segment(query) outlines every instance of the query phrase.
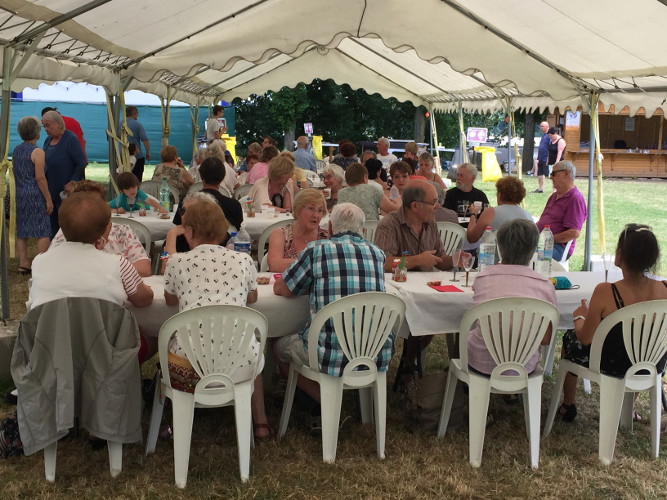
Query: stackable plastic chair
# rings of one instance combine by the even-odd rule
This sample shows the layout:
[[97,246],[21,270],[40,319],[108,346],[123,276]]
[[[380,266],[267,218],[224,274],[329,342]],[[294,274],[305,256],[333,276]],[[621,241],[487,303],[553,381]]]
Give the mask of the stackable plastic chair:
[[195,182],[195,183],[191,185],[188,189],[188,194],[190,193],[197,192],[201,191],[203,188],[203,182]]
[[[509,394],[523,394],[525,420],[530,446],[531,467],[537,468],[539,461],[539,443],[541,400],[541,388],[543,380],[543,369],[539,364],[531,374],[526,371],[525,365],[537,350],[550,324],[552,329],[551,344],[555,341],[559,315],[557,308],[548,302],[532,298],[513,297],[494,299],[478,304],[467,311],[460,324],[460,359],[451,359],[437,437],[442,438],[446,432],[457,382],[461,380],[469,385],[469,462],[474,467],[479,467],[481,463],[490,393]],[[489,377],[472,371],[468,365],[468,345],[469,331],[478,321],[488,351],[497,365]],[[503,374],[509,370],[515,374]]]
[[134,218],[131,219],[123,217],[112,217],[112,222],[119,224],[124,224],[128,226],[132,229],[139,239],[143,245],[149,257],[150,257],[151,245],[152,242],[150,230],[143,224],[139,221]]
[[[599,458],[606,466],[612,462],[619,423],[624,428],[632,429],[632,415],[635,392],[650,391],[651,450],[653,459],[659,455],[662,387],[661,374],[656,371],[656,365],[667,352],[667,300],[654,300],[626,306],[610,314],[601,321],[593,337],[588,368],[582,366],[567,360],[561,360],[544,430],[544,437],[549,436],[560,402],[565,375],[570,372],[598,384],[600,389],[599,444]],[[622,379],[602,374],[600,370],[602,348],[609,332],[617,323],[622,323],[624,346],[632,364]]]
[[242,202],[247,196],[253,186],[253,184],[241,184],[234,192],[234,198],[237,200]]
[[294,220],[290,218],[286,218],[278,221],[265,228],[262,232],[260,236],[258,241],[257,254],[257,261],[260,266],[265,256],[267,250],[266,247],[271,234],[274,230],[278,228],[292,223]]
[[459,225],[449,222],[436,222],[440,235],[440,239],[442,240],[446,255],[451,255],[452,251],[457,246],[460,241],[466,242],[466,229]]
[[[162,181],[154,180],[145,180],[140,185],[140,189],[147,194],[152,196],[159,201],[160,191]],[[173,187],[174,186],[169,185],[170,192],[174,200],[174,203],[178,203],[180,198],[180,194],[178,190]]]
[[[373,414],[375,419],[378,458],[384,458],[386,421],[386,372],[377,372],[376,358],[391,332],[397,333],[405,316],[405,304],[399,297],[382,292],[362,292],[338,299],[319,310],[311,322],[308,337],[309,367],[291,363],[279,429],[279,437],[285,436],[299,374],[320,384],[322,430],[323,462],[335,462],[343,389],[360,389],[362,422],[369,423]],[[320,331],[330,318],[333,323],[334,332],[348,362],[339,378],[321,372],[317,353]]]
[[374,242],[374,237],[379,221],[377,220],[366,220],[364,226],[364,238],[371,243]]
[[[247,482],[249,475],[249,455],[252,436],[251,397],[256,374],[244,381],[234,383],[230,375],[237,366],[242,355],[247,351],[251,341],[257,336],[261,341],[260,352],[263,352],[268,328],[266,317],[257,311],[243,306],[227,305],[212,305],[181,312],[167,320],[161,327],[158,341],[160,364],[162,368],[161,381],[156,388],[146,450],[147,455],[154,452],[163,410],[163,396],[172,399],[175,478],[176,485],[180,488],[186,487],[189,460],[192,426],[195,408],[210,408],[234,405],[241,480]],[[183,392],[172,388],[168,370],[168,342],[177,330],[180,344],[193,367],[202,379],[197,383],[194,393]]]

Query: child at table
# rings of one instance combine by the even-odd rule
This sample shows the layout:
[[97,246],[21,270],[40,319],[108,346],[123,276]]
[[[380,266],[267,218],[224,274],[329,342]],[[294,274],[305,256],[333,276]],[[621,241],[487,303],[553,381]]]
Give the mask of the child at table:
[[167,210],[155,200],[149,197],[146,193],[139,189],[139,179],[131,172],[122,172],[117,177],[117,185],[120,192],[118,196],[109,202],[110,207],[116,210],[119,215],[131,210],[128,201],[133,198],[134,202],[132,210],[138,209],[142,207],[146,208],[146,205],[153,207],[161,213],[167,213]]

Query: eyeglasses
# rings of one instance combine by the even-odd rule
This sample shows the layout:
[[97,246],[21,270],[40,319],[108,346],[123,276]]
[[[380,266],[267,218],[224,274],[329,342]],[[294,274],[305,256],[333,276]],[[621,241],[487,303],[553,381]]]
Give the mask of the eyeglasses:
[[559,170],[554,170],[550,173],[550,177],[555,177],[555,175],[559,172],[563,172],[568,170],[566,169],[557,169]]
[[438,203],[438,199],[433,200],[435,201],[430,202],[415,200],[419,203],[420,203],[433,206],[434,207],[436,207]]
[[323,216],[325,212],[324,208],[317,208],[313,206],[309,205],[310,206],[306,206],[302,209],[307,212]]

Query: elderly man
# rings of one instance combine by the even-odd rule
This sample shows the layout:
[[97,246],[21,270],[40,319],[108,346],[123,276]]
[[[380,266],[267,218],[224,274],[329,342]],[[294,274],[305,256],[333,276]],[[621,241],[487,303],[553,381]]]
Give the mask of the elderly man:
[[91,297],[115,302],[121,305],[128,299],[136,308],[151,305],[153,298],[153,290],[145,284],[132,264],[121,255],[107,253],[100,251],[104,247],[111,228],[111,210],[108,204],[97,195],[86,193],[74,193],[63,201],[59,214],[59,223],[67,241],[36,257],[33,262],[32,283],[29,294],[28,309],[53,300],[68,297]]
[[300,136],[297,140],[297,148],[294,152],[296,166],[304,170],[309,170],[313,172],[317,172],[316,162],[313,154],[308,150],[309,142],[307,136]]
[[549,198],[542,214],[537,223],[538,228],[541,232],[546,225],[550,225],[554,237],[553,260],[561,260],[567,243],[572,240],[567,259],[574,253],[576,239],[580,234],[582,226],[587,216],[587,209],[584,197],[573,183],[576,177],[576,168],[571,161],[564,160],[555,164],[550,175],[555,191]]
[[[127,125],[132,133],[128,138],[129,143],[135,145],[137,149],[135,156],[136,162],[132,171],[141,183],[142,179],[146,160],[150,161],[151,157],[149,140],[142,124],[137,120],[139,113],[138,108],[134,106],[126,106],[126,119]],[[141,147],[142,143],[145,148],[145,157]]]
[[544,179],[545,175],[549,175],[548,164],[550,138],[548,133],[549,129],[549,125],[546,121],[540,122],[540,132],[543,134],[539,145],[536,159],[537,163],[538,187],[533,193],[543,193],[544,185]]
[[378,138],[377,145],[378,153],[376,159],[381,161],[385,170],[388,170],[392,164],[399,160],[396,156],[388,151],[390,144],[389,140],[384,137]]
[[[361,236],[365,220],[362,210],[351,203],[342,203],[335,206],[330,215],[330,239],[311,242],[277,280],[273,289],[277,295],[292,297],[309,293],[311,311],[315,313],[328,304],[339,298],[359,292],[384,291],[384,269],[385,256],[381,250]],[[287,375],[289,361],[304,365],[308,364],[307,342],[308,334],[308,324],[299,333],[279,339],[274,346],[281,370]],[[319,336],[321,370],[331,375],[340,376],[345,365],[345,357],[330,325],[326,324]],[[378,370],[386,372],[394,349],[394,339],[392,334],[379,353],[377,361]],[[315,382],[299,377],[299,387],[317,402],[320,398],[319,387]],[[311,417],[317,418],[319,407]]]
[[489,203],[488,199],[485,193],[473,186],[477,173],[477,167],[469,163],[464,163],[458,166],[456,185],[448,190],[445,197],[444,207],[456,211],[459,204],[465,200],[472,204],[476,201],[480,201],[483,203]]

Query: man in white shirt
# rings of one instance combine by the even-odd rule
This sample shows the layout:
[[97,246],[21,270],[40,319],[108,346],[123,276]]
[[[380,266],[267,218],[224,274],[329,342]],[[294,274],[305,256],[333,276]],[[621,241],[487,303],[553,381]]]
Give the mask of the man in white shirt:
[[207,143],[211,143],[213,140],[220,139],[222,134],[224,134],[227,130],[227,126],[221,126],[219,119],[223,117],[224,112],[224,108],[219,105],[215,105],[212,109],[213,116],[207,121],[206,126],[206,135]]
[[377,159],[381,161],[385,170],[388,170],[392,164],[399,159],[393,154],[388,152],[389,146],[389,141],[386,137],[381,137],[377,143],[378,154],[376,156]]

